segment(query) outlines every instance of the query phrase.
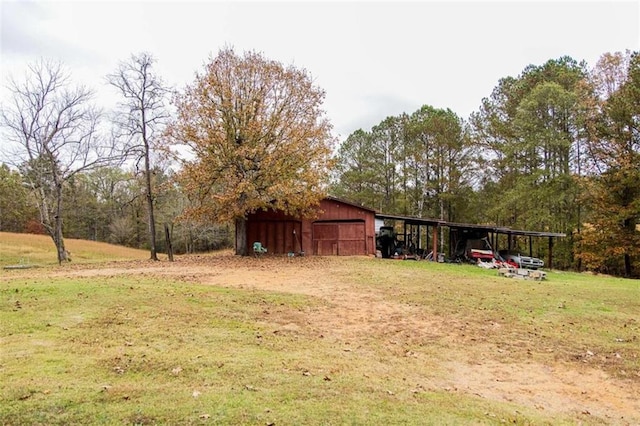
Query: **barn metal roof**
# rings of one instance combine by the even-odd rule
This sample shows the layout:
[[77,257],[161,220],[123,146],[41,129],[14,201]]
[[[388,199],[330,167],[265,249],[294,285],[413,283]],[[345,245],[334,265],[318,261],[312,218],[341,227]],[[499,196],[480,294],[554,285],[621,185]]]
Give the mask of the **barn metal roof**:
[[344,199],[332,196],[326,196],[324,199],[338,202],[358,208],[364,210],[370,211],[375,213],[375,210],[371,208],[352,202]]
[[424,218],[420,218],[408,216],[396,215],[384,214],[380,214],[376,213],[375,217],[379,219],[401,220],[408,224],[414,224],[434,226],[437,225],[445,225],[447,221],[436,219]]

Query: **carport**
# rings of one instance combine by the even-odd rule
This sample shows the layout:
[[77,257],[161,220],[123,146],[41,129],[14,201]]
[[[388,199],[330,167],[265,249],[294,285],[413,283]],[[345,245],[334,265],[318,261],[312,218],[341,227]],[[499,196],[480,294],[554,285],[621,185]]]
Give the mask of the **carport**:
[[430,248],[432,261],[438,260],[439,244],[441,248],[440,253],[444,244],[444,227],[449,229],[449,254],[450,258],[457,242],[463,234],[487,235],[494,251],[499,250],[500,235],[506,236],[507,243],[505,248],[511,250],[515,237],[526,237],[528,244],[529,256],[533,256],[533,238],[548,238],[548,254],[546,263],[547,267],[552,268],[554,238],[566,237],[564,233],[538,231],[516,230],[506,227],[501,227],[493,225],[487,225],[449,222],[437,219],[383,214],[375,214],[376,219],[402,222],[402,233],[398,233],[398,237],[402,238],[407,246],[409,242],[416,244],[416,253],[421,254],[426,254]]
[[420,255],[426,255],[430,249],[432,253],[433,259],[437,259],[439,239],[439,233],[442,227],[446,222],[438,219],[420,218],[399,215],[375,214],[376,219],[392,221],[400,221],[403,225],[403,232],[397,236],[402,237],[406,246],[412,243],[415,244],[416,253]]
[[[478,232],[486,232],[490,240],[491,246],[495,252],[503,248],[508,250],[512,250],[512,245],[514,242],[514,237],[526,237],[528,245],[528,256],[533,256],[533,238],[548,238],[548,253],[546,264],[548,268],[552,268],[554,238],[559,238],[567,236],[563,233],[546,232],[538,231],[516,230],[506,227],[448,222],[444,222],[444,226],[449,227],[450,243],[450,247],[456,247],[453,243],[456,239],[455,235],[465,231]],[[507,240],[507,247],[499,247],[499,235],[505,235]]]

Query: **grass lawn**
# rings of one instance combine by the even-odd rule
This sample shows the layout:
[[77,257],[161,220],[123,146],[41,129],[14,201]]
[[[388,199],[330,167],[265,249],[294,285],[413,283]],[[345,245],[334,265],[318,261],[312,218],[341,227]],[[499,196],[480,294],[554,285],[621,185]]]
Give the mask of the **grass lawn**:
[[230,255],[181,257],[174,263],[144,261],[135,253],[129,261],[96,263],[96,255],[87,255],[89,266],[50,266],[29,270],[0,270],[0,424],[249,424],[253,425],[330,424],[638,424],[640,390],[640,283],[636,281],[549,271],[549,280],[540,282],[501,278],[493,272],[467,266],[360,258],[238,258]]

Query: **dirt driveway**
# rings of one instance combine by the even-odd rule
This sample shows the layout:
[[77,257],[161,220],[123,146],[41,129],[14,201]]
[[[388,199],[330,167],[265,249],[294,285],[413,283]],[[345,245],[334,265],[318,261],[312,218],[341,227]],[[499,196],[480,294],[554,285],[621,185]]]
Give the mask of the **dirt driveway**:
[[[193,283],[249,289],[256,289],[310,295],[329,302],[321,307],[298,317],[289,317],[282,326],[294,329],[304,328],[316,334],[347,342],[372,336],[383,336],[390,351],[398,350],[397,339],[439,338],[454,342],[460,339],[460,328],[435,318],[430,318],[414,306],[385,299],[383,295],[344,282],[340,277],[349,267],[348,261],[337,259],[308,258],[301,261],[238,258],[230,255],[215,257],[205,256],[181,257],[175,262],[136,262],[120,263],[94,268],[85,265],[52,272],[56,275],[83,276],[138,274],[149,276],[167,276]],[[448,373],[424,385],[430,389],[473,395],[489,400],[514,402],[550,414],[566,414],[589,423],[624,424],[640,424],[640,386],[638,380],[624,381],[611,377],[601,370],[585,367],[578,370],[570,364],[556,363],[549,365],[539,363],[497,359],[495,355],[500,348],[480,344],[466,353],[458,346],[452,345],[454,352],[442,357],[441,367]]]

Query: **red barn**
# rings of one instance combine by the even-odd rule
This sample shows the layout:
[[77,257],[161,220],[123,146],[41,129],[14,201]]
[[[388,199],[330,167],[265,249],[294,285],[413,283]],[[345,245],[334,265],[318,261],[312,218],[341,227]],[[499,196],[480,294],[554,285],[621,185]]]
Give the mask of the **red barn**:
[[304,219],[286,215],[280,211],[259,211],[249,215],[246,224],[247,246],[250,252],[254,242],[259,242],[268,249],[268,253],[273,254],[303,253],[307,255],[374,255],[376,250],[375,243],[375,211],[346,201],[331,197],[327,197],[321,201],[318,209],[321,213],[314,219]]

